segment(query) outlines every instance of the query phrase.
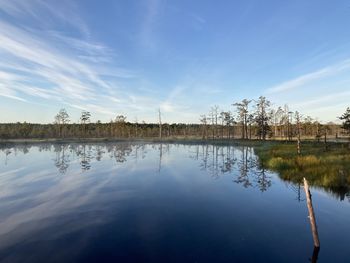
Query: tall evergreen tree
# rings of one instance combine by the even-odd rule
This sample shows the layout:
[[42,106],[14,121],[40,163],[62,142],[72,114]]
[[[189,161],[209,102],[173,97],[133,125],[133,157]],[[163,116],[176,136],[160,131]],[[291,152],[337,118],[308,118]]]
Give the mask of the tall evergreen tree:
[[259,138],[260,139],[265,140],[267,135],[270,130],[269,124],[270,116],[268,113],[270,105],[271,105],[270,101],[265,98],[267,97],[262,96],[261,95],[256,103],[255,121],[257,124],[257,134]]
[[349,134],[350,134],[350,108],[349,106],[346,110],[346,111],[343,115],[338,118],[343,121],[342,126],[343,129]]
[[83,131],[85,137],[86,135],[86,125],[90,123],[90,121],[91,113],[87,111],[82,111],[80,119],[81,123],[83,126]]

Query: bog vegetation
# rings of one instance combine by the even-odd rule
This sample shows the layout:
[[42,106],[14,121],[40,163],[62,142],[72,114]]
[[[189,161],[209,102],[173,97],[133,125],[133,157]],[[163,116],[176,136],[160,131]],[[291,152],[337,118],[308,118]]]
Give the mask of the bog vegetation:
[[345,143],[330,143],[326,146],[319,143],[311,142],[303,143],[302,152],[298,154],[293,143],[274,144],[268,143],[255,148],[257,154],[262,165],[268,169],[277,172],[283,180],[291,181],[296,184],[301,184],[305,176],[311,185],[321,187],[333,193],[338,193],[343,199],[345,195],[350,192],[350,150]]

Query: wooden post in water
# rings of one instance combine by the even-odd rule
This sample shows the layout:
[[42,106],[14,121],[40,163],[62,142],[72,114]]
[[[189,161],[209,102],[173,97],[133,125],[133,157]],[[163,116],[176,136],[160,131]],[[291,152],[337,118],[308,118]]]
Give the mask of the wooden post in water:
[[304,177],[304,187],[307,201],[307,205],[309,214],[309,216],[311,227],[313,237],[314,245],[317,248],[321,247],[320,246],[320,245],[317,228],[315,216],[312,203],[312,199],[307,180]]

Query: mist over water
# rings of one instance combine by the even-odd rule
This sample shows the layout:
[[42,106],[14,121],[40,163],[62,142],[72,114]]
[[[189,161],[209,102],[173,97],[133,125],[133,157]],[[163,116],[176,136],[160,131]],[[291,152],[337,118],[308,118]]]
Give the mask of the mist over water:
[[[307,213],[304,191],[301,185],[284,181],[276,174],[264,169],[252,147],[232,146],[130,143],[98,144],[48,144],[4,146],[0,149],[0,261],[9,262],[95,262],[99,261],[146,262],[309,262],[313,252],[313,245]],[[350,213],[350,203],[347,195],[342,196],[317,188],[312,188],[313,199],[321,243],[321,248],[317,262],[348,262],[350,255],[347,248],[350,240],[350,228],[348,224]]]

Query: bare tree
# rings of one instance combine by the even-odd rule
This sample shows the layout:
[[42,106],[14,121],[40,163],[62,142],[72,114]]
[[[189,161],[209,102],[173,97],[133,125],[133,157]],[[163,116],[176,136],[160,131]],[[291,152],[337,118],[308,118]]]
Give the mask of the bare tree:
[[274,112],[274,136],[277,137],[278,131],[278,127],[276,127],[280,124],[282,116],[283,116],[283,109],[281,107],[277,107],[279,108]]
[[299,156],[301,153],[301,117],[298,111],[296,111],[295,114],[296,123],[297,127],[297,152]]
[[223,111],[221,111],[219,117],[219,118],[221,121],[220,125],[221,127],[221,139],[223,139],[224,135],[224,128],[225,116],[225,112]]
[[122,137],[124,136],[125,132],[125,125],[127,117],[123,115],[117,115],[115,119],[115,120],[117,135],[119,130],[119,136]]
[[251,139],[252,137],[252,124],[254,123],[255,119],[253,114],[248,114],[247,120],[247,124],[249,128],[249,138],[247,133],[247,138]]
[[213,105],[215,106],[211,107],[210,113],[211,117],[212,131],[213,140],[217,135],[217,126],[218,122],[219,108],[217,105]]
[[159,138],[162,138],[162,127],[161,114],[160,107],[158,110],[159,125]]
[[330,129],[328,125],[326,124],[324,125],[322,125],[322,127],[324,138],[324,142],[325,150],[328,150],[327,139],[327,135]]
[[205,115],[201,115],[200,118],[200,122],[202,126],[202,139],[208,138],[207,137],[207,117]]
[[316,133],[315,137],[317,141],[317,142],[321,142],[320,141],[322,135],[321,132],[322,134],[321,129],[321,124],[316,120],[314,123],[314,124],[316,127]]
[[290,135],[289,125],[290,127],[289,118],[289,108],[287,104],[285,104],[283,109],[281,121],[281,126],[283,127],[283,131],[282,133],[286,140],[289,140],[290,136],[289,133]]
[[135,136],[137,139],[138,135],[138,120],[136,116],[135,118]]
[[59,134],[60,137],[64,137],[64,131],[65,125],[69,123],[70,121],[69,116],[67,112],[64,108],[62,108],[55,117],[55,122],[58,126]]

